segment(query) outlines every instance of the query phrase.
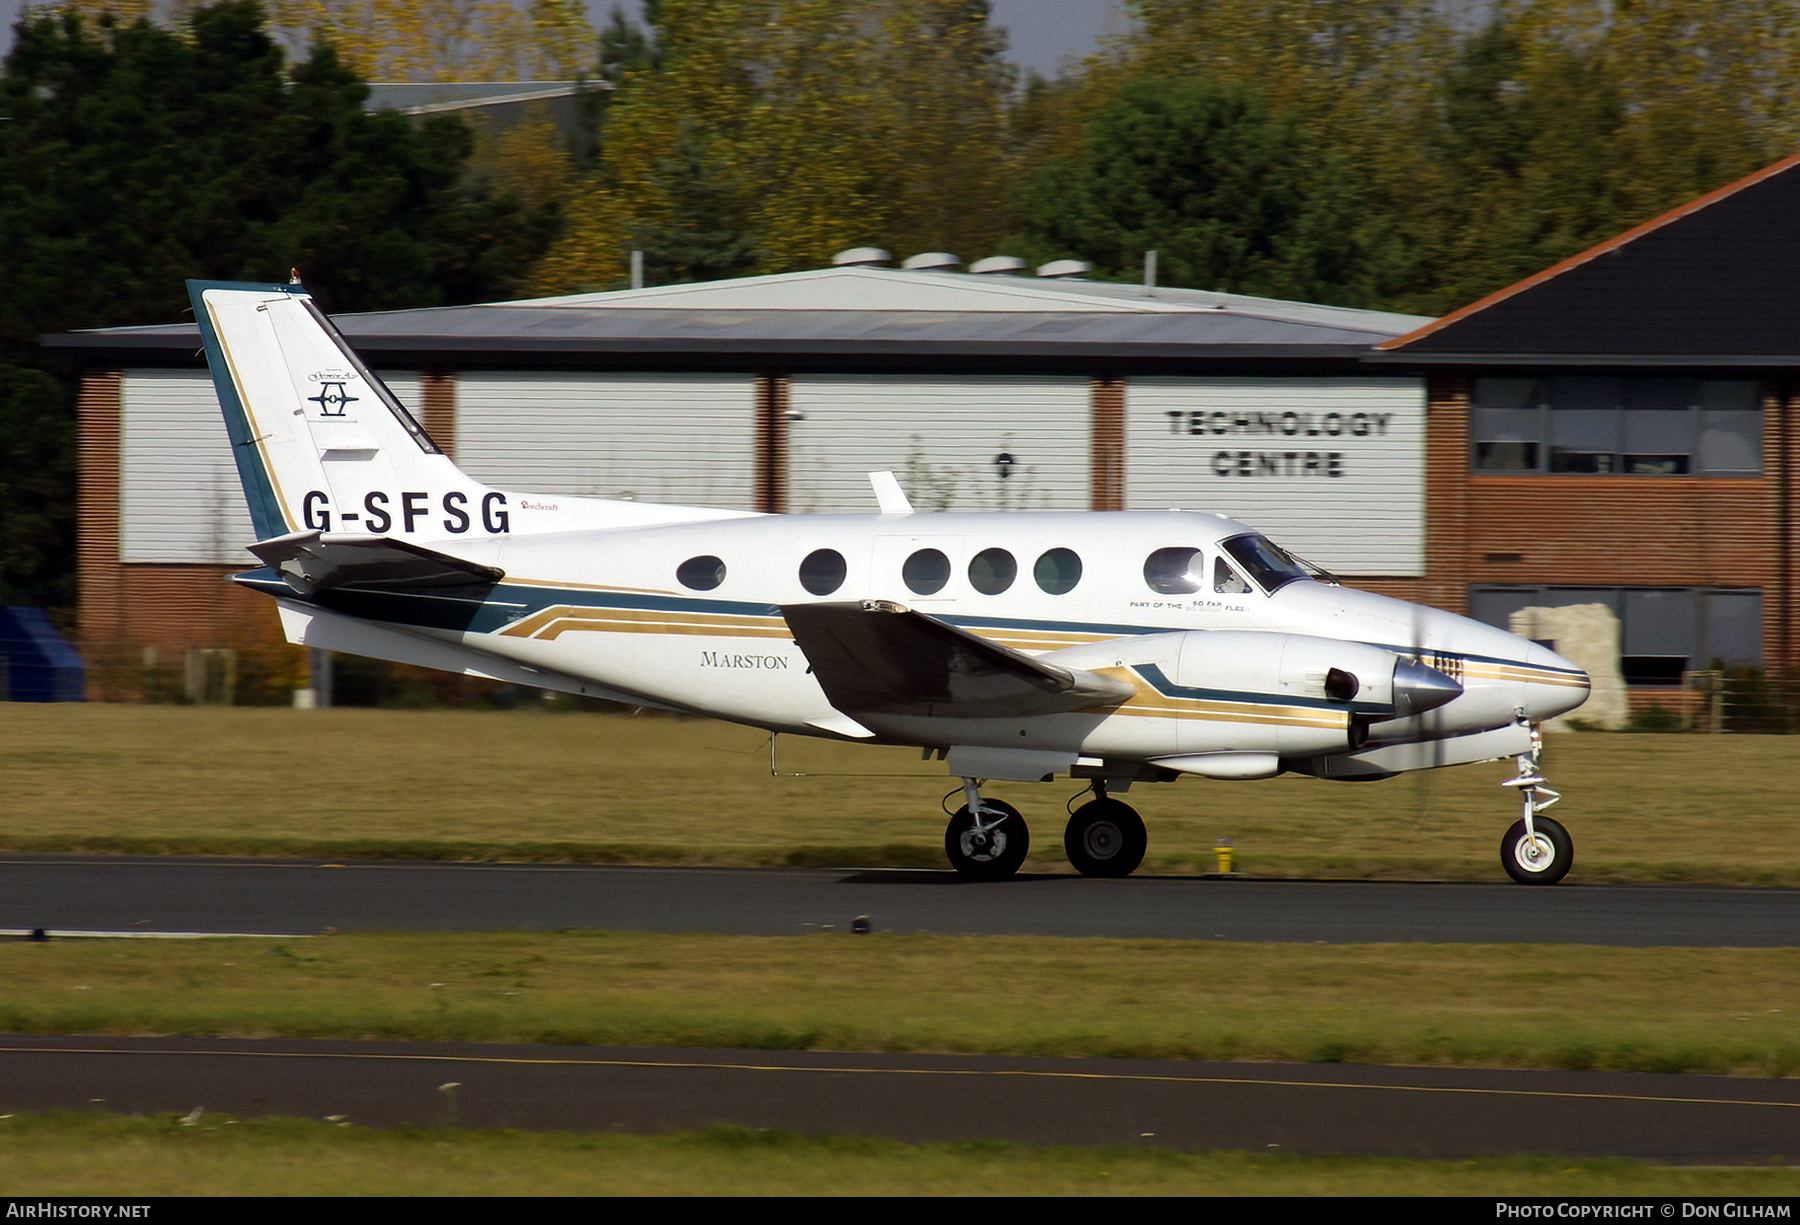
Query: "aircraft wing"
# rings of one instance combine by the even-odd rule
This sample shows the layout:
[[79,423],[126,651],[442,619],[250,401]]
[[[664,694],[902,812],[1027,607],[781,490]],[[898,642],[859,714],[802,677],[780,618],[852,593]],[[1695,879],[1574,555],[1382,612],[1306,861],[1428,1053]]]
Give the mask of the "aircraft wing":
[[1092,672],[1058,667],[994,643],[935,618],[889,601],[865,601],[781,606],[781,612],[830,702],[845,715],[912,715],[978,718],[1033,716],[1117,705],[1136,692],[1130,684]]
[[279,571],[286,583],[302,596],[335,589],[403,591],[493,584],[505,576],[501,569],[463,560],[393,538],[344,534],[327,535],[315,529],[262,541],[248,547],[260,560]]

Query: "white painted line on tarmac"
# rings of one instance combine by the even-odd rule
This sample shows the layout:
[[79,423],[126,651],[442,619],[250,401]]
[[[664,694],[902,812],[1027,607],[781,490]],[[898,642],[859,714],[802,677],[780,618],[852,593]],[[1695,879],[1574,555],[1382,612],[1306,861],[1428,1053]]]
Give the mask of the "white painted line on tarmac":
[[0,928],[0,937],[11,937],[30,940],[41,935],[45,939],[82,938],[109,939],[225,939],[229,938],[276,939],[302,939],[313,938],[313,934],[253,932],[169,932],[147,931],[114,931],[54,929]]

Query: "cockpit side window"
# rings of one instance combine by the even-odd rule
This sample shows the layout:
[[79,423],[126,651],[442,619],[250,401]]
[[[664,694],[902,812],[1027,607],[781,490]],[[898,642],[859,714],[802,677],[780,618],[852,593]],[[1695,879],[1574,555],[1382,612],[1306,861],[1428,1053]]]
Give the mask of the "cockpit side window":
[[1242,594],[1250,592],[1250,584],[1221,556],[1215,559],[1213,573],[1213,588],[1215,593],[1228,594]]
[[1309,578],[1309,573],[1300,563],[1279,547],[1260,535],[1249,534],[1231,538],[1223,542],[1221,547],[1265,591],[1271,593],[1291,582]]
[[1146,559],[1143,570],[1145,581],[1153,591],[1165,594],[1187,594],[1201,590],[1204,579],[1204,563],[1200,549],[1185,547],[1169,547],[1156,550]]

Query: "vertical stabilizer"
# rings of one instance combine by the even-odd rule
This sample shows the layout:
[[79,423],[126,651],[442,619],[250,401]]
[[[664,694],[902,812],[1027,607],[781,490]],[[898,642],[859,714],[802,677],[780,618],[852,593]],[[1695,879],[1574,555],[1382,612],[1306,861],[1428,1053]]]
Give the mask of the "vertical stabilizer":
[[364,364],[300,286],[189,282],[190,293],[258,540],[314,531],[440,540],[505,534],[510,526],[505,496],[469,479],[445,456],[383,383]]

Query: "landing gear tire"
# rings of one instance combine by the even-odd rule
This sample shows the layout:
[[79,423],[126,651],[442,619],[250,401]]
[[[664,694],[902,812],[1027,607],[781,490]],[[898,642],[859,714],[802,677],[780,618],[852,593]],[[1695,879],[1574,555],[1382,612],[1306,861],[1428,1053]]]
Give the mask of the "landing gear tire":
[[967,805],[958,810],[947,826],[945,837],[946,854],[955,870],[970,880],[992,881],[1005,879],[1015,874],[1026,858],[1029,848],[1029,830],[1018,810],[1003,802],[983,798],[980,803],[985,813],[983,825],[978,827]]
[[1139,814],[1127,804],[1113,799],[1096,799],[1078,808],[1071,817],[1065,830],[1064,847],[1069,861],[1083,876],[1117,878],[1128,876],[1140,866],[1147,848],[1147,834]]
[[1524,820],[1518,821],[1508,830],[1501,844],[1502,864],[1515,882],[1528,885],[1552,885],[1565,877],[1572,863],[1573,851],[1572,838],[1559,822],[1539,814],[1532,819],[1537,838],[1528,840]]

